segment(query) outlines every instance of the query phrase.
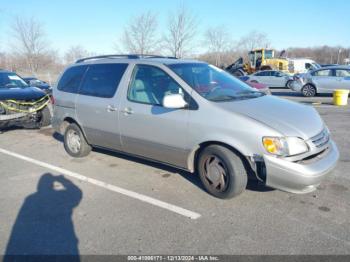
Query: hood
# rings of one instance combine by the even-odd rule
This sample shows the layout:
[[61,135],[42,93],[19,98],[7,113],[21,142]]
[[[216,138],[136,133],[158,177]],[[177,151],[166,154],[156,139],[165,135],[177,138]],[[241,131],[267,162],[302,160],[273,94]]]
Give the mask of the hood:
[[32,87],[37,87],[41,89],[49,89],[50,87],[50,85],[45,83],[41,83],[41,84],[32,85]]
[[259,98],[228,102],[221,102],[216,104],[225,110],[231,111],[252,118],[276,130],[285,136],[294,136],[301,137],[304,139],[308,139],[316,135],[322,131],[324,127],[324,123],[318,113],[313,107],[268,95]]
[[0,88],[0,100],[10,100],[8,99],[27,101],[33,100],[37,100],[41,98],[46,95],[45,92],[38,88],[34,87],[25,87],[23,88]]

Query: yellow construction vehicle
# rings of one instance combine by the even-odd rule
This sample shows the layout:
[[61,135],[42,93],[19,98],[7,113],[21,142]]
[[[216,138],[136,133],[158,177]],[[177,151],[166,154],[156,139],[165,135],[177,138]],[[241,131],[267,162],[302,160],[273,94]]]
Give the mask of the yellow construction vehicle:
[[284,72],[289,73],[289,63],[286,58],[282,57],[283,51],[281,53],[279,57],[275,59],[275,51],[272,49],[255,49],[248,52],[249,62],[245,63],[243,62],[243,58],[240,58],[232,64],[226,68],[227,71],[236,76],[242,76],[246,74],[250,74],[260,70],[273,70],[271,69],[278,70]]

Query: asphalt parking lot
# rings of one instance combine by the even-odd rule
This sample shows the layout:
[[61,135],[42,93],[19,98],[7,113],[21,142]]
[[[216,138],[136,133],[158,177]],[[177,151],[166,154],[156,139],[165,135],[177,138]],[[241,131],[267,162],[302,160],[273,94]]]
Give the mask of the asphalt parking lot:
[[243,195],[230,200],[219,200],[206,193],[202,188],[197,177],[191,174],[161,165],[114,153],[95,151],[84,159],[72,159],[65,153],[62,143],[62,138],[49,128],[40,130],[11,129],[0,135],[0,208],[1,212],[0,235],[0,248],[2,255],[25,252],[44,254],[266,254],[350,254],[350,120],[350,106],[336,107],[331,105],[332,97],[304,98],[288,90],[273,89],[273,94],[314,106],[319,112],[331,131],[340,151],[340,160],[336,168],[319,187],[317,191],[302,196],[268,189],[251,181]]

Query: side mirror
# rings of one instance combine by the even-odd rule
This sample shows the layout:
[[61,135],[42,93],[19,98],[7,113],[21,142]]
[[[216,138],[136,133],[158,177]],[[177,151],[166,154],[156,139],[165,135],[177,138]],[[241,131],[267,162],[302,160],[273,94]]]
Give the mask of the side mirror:
[[184,108],[187,106],[187,102],[184,99],[182,95],[178,94],[173,94],[169,95],[166,95],[163,99],[163,106],[166,108],[179,109]]

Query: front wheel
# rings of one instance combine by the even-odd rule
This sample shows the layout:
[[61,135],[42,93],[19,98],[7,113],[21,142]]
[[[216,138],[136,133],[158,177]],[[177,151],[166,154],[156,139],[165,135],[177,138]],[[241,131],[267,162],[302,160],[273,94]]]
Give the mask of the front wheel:
[[87,156],[90,152],[92,148],[91,147],[87,142],[85,138],[83,133],[79,127],[79,126],[74,123],[71,123],[66,129],[64,136],[64,147],[66,151],[70,156],[78,158]]
[[201,180],[206,190],[211,194],[216,197],[224,199],[225,198],[231,198],[241,194],[245,190],[247,183],[247,173],[242,160],[236,153],[225,147],[217,145],[212,145],[207,147],[200,153],[197,165],[197,169]]
[[51,123],[51,113],[48,107],[49,106],[45,106],[45,108],[41,110],[38,114],[39,114],[39,118],[38,123],[39,127],[45,127],[50,125]]
[[292,80],[288,80],[286,83],[285,87],[291,89],[292,83],[293,81]]
[[301,89],[303,90],[301,90],[303,95],[306,97],[311,97],[315,96],[317,92],[315,87],[313,85],[307,84]]

